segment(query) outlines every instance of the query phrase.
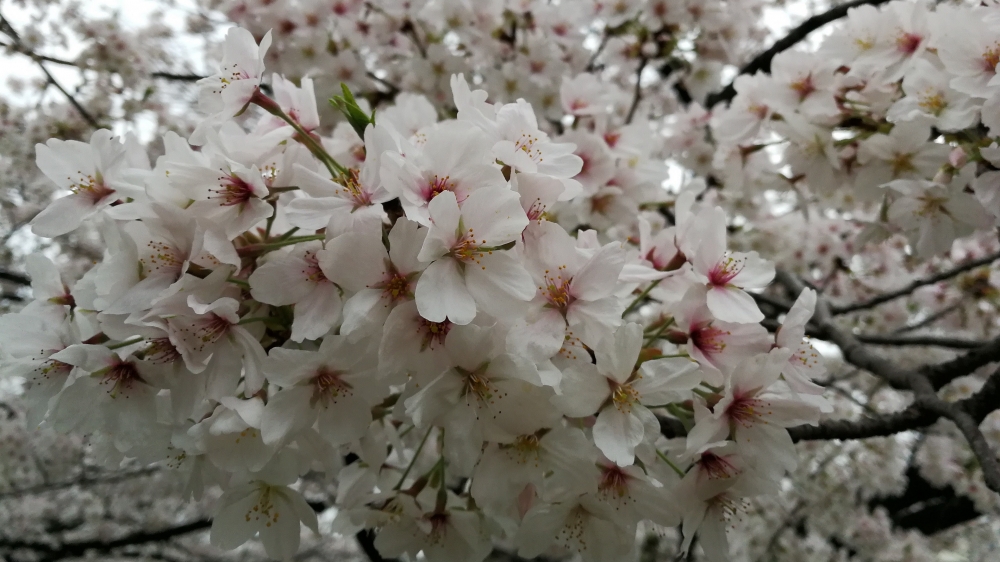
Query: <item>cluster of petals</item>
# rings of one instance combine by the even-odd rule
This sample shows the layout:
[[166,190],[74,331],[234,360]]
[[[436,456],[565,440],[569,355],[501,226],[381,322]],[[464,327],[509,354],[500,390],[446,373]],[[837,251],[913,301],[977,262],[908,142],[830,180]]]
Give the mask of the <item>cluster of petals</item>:
[[[638,213],[640,204],[664,205],[669,195],[652,180],[659,172],[648,124],[623,122],[602,84],[589,78],[566,80],[562,100],[575,128],[557,133],[524,98],[497,104],[458,73],[448,79],[454,118],[439,120],[433,100],[411,93],[374,115],[361,135],[342,125],[324,137],[311,81],[272,76],[273,100],[260,89],[270,39],[235,27],[227,34],[220,72],[200,83],[204,119],[188,139],[168,132],[155,163],[132,140],[101,129],[88,142],[52,141],[38,147],[37,166],[67,194],[34,219],[32,228],[40,237],[66,234],[87,221],[101,231],[106,255],[74,284],[63,284],[53,263],[39,256],[31,261],[35,302],[0,320],[4,371],[26,379],[33,423],[87,433],[105,464],[131,459],[170,466],[194,496],[213,486],[223,490],[210,538],[219,547],[234,548],[256,535],[275,559],[295,556],[303,526],[317,531],[317,520],[298,482],[309,471],[325,472],[338,483],[336,531],[376,530],[375,545],[385,557],[422,554],[430,561],[482,561],[497,540],[507,540],[525,557],[568,550],[594,562],[628,556],[640,523],[683,527],[686,549],[699,532],[709,556],[725,559],[726,520],[743,499],[777,492],[782,478],[797,462],[786,427],[816,422],[828,406],[813,380],[824,372],[804,334],[817,298],[804,290],[775,336],[767,332],[753,295],[771,283],[775,266],[756,252],[730,247],[727,214],[695,185],[672,198],[672,225]],[[796,85],[805,66],[776,60],[773,81],[792,81],[773,112],[836,111],[836,106]],[[894,207],[948,193],[948,185],[892,184]],[[954,193],[940,203],[961,230],[971,198]],[[881,65],[904,77],[927,66],[888,53]],[[685,425],[688,437],[663,437],[661,423]],[[814,88],[822,93],[835,79],[817,75]]]

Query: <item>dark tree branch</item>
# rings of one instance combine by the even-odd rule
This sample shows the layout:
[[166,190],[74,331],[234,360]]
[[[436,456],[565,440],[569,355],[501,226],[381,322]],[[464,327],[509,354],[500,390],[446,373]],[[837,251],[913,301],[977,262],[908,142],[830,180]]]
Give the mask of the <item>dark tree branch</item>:
[[[46,67],[43,60],[34,56],[29,55],[36,63],[47,79],[49,83],[61,92],[90,126],[96,129],[101,127],[99,123],[80,103],[80,102],[59,83],[52,75]],[[17,33],[6,18],[0,15],[0,30],[7,34],[18,48],[19,53],[27,50],[21,42],[19,34]]]
[[[804,39],[812,32],[834,21],[845,17],[850,9],[856,7],[864,5],[881,5],[889,0],[854,0],[832,8],[821,14],[814,15],[792,30],[784,37],[773,44],[770,48],[759,54],[740,69],[739,74],[753,74],[759,71],[766,72],[770,71],[772,59],[778,54],[789,49]],[[709,95],[706,100],[706,105],[709,109],[721,102],[732,100],[736,93],[732,82],[720,91]]]
[[[37,61],[41,61],[64,66],[68,66],[76,68],[80,70],[95,70],[83,64],[69,60],[45,55],[39,54],[19,44],[12,44],[0,42],[0,47],[5,47],[17,53],[24,55]],[[204,76],[191,73],[185,74],[169,72],[161,72],[157,71],[149,74],[150,77],[186,82],[192,82],[204,78]]]
[[643,71],[648,63],[648,59],[644,56],[641,56],[636,73],[636,81],[631,104],[625,119],[625,124],[631,124],[641,100],[641,80]]
[[1000,258],[1000,252],[979,259],[970,261],[954,268],[945,271],[913,282],[900,289],[882,294],[862,302],[841,306],[831,306],[831,312],[834,316],[871,308],[910,294],[918,288],[950,279],[968,271],[984,266],[989,265]]
[[10,551],[19,550],[31,550],[38,554],[41,560],[50,561],[75,557],[82,557],[91,551],[102,553],[106,553],[122,547],[165,541],[186,534],[205,529],[211,526],[211,519],[206,518],[152,532],[142,531],[129,534],[117,539],[70,542],[51,544],[42,542],[11,540],[0,539],[0,550]]
[[868,334],[860,334],[855,337],[863,343],[885,346],[926,346],[943,347],[957,349],[978,349],[989,343],[981,340],[928,336],[903,336]]
[[1000,336],[969,352],[949,361],[925,367],[920,372],[928,379],[935,390],[939,389],[955,379],[969,374],[983,366],[996,361],[1000,361]]
[[24,286],[30,285],[30,278],[23,274],[5,270],[0,270],[0,280],[6,281]]

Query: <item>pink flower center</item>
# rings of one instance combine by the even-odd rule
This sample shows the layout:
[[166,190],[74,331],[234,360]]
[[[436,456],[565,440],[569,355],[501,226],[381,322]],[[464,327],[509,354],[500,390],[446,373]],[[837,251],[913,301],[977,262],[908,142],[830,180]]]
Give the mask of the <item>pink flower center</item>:
[[93,175],[88,175],[84,176],[81,171],[77,171],[78,176],[78,180],[69,186],[70,191],[75,194],[80,195],[88,199],[94,206],[107,197],[115,193],[115,190],[111,189],[104,183],[102,175],[98,172]]
[[625,471],[616,465],[606,465],[601,467],[602,473],[599,485],[599,492],[606,494],[614,495],[621,498],[628,494],[628,484],[631,478]]
[[432,179],[428,180],[427,184],[424,189],[422,194],[424,199],[429,202],[431,200],[439,194],[445,191],[453,191],[456,185],[454,182],[450,181],[450,176],[441,177],[435,174]]
[[920,46],[923,40],[923,36],[911,33],[901,32],[897,35],[896,42],[897,48],[900,52],[908,55],[914,53]]
[[698,462],[702,471],[711,479],[717,479],[730,478],[739,474],[740,470],[725,457],[719,456],[711,452],[704,452]]
[[704,324],[694,329],[690,335],[690,339],[696,347],[705,354],[710,356],[720,353],[725,350],[726,344],[725,337],[732,334],[731,332],[722,330],[709,324]]
[[307,265],[302,271],[302,273],[307,280],[316,283],[329,282],[319,265],[318,262],[315,251],[309,251],[304,254],[303,258]]
[[219,177],[220,186],[219,189],[211,190],[212,195],[208,198],[220,200],[220,206],[233,206],[244,205],[252,198],[256,197],[253,187],[245,180],[233,174],[228,174]]
[[726,409],[726,415],[732,424],[742,425],[744,427],[749,427],[755,423],[763,421],[762,416],[767,413],[765,410],[768,404],[756,398],[756,391],[741,393],[737,393],[732,401]]
[[575,301],[575,297],[571,294],[570,289],[572,277],[568,276],[563,276],[566,266],[561,264],[554,273],[550,270],[546,270],[544,274],[544,285],[539,287],[549,306],[559,311],[564,317],[567,313],[569,306]]
[[730,256],[726,256],[708,273],[709,283],[715,286],[726,286],[741,272],[744,266],[744,260],[736,258]]
[[351,395],[353,387],[341,378],[342,373],[324,366],[319,368],[313,377],[310,382],[313,387],[313,394],[310,400],[310,405],[314,407],[318,403],[322,402],[326,407],[330,402],[334,402],[343,395]]
[[421,318],[419,320],[419,330],[422,335],[422,340],[421,351],[428,349],[433,349],[437,346],[443,346],[445,339],[451,328],[452,324],[448,319],[442,322],[431,322]]
[[112,386],[108,392],[114,399],[121,392],[127,392],[135,383],[143,381],[135,365],[131,362],[125,362],[116,360],[114,364],[104,371],[101,384],[108,384]]

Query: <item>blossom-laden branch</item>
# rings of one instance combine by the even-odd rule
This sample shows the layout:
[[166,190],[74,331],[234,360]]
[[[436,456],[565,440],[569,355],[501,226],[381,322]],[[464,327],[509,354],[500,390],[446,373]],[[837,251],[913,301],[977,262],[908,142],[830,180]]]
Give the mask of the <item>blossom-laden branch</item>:
[[840,315],[873,308],[881,304],[909,295],[919,288],[951,279],[969,271],[992,264],[1000,258],[1000,251],[965,263],[933,275],[918,279],[899,289],[887,292],[857,303],[839,306],[831,306],[831,314]]
[[[846,16],[850,9],[865,5],[880,5],[886,3],[890,0],[852,0],[833,7],[825,12],[812,16],[791,30],[769,48],[754,57],[739,70],[738,75],[751,75],[758,72],[769,72],[771,67],[771,61],[777,54],[786,51],[802,41],[813,32],[829,24]],[[720,103],[732,100],[736,94],[733,81],[720,91],[710,94],[706,100],[706,107],[711,108]]]
[[[47,81],[64,95],[71,104],[88,124],[95,129],[100,128],[100,124],[81,103],[56,80],[46,67],[43,59],[32,56],[32,58],[46,77]],[[13,42],[19,52],[31,52],[23,46],[19,35],[6,18],[0,13],[0,31],[8,35]]]
[[[865,436],[888,435],[906,429],[915,429],[942,418],[952,421],[965,437],[979,462],[985,484],[995,492],[1000,493],[1000,464],[997,460],[997,453],[991,449],[979,427],[989,408],[981,405],[991,403],[994,410],[1000,405],[1000,396],[995,396],[1000,385],[992,379],[1000,378],[1000,371],[991,375],[991,381],[970,402],[948,403],[939,397],[936,390],[951,380],[967,375],[984,365],[1000,360],[1000,338],[995,340],[951,361],[910,372],[877,355],[865,346],[852,334],[836,326],[828,304],[822,299],[817,302],[816,313],[813,320],[821,336],[838,346],[847,362],[871,373],[898,389],[913,391],[914,403],[902,413],[885,416],[879,419],[856,422],[840,422],[813,435],[849,435]],[[801,293],[805,288],[803,282],[787,272],[778,272],[777,280],[793,294]],[[975,415],[966,408],[975,403]],[[810,430],[804,430],[808,436]]]

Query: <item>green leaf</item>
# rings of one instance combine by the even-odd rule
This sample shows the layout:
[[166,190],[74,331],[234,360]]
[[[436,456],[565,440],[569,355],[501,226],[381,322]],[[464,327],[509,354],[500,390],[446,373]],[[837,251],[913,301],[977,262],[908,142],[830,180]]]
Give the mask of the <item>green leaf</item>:
[[345,83],[341,83],[343,95],[339,96],[335,96],[329,100],[331,105],[340,111],[347,119],[359,136],[363,139],[367,125],[375,125],[374,110],[370,115],[364,112],[358,104],[352,93]]

